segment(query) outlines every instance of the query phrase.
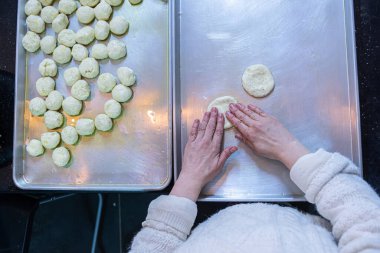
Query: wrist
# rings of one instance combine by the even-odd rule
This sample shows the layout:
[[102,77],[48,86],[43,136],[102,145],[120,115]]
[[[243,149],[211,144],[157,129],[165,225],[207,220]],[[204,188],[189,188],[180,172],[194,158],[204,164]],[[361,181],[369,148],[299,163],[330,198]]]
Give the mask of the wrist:
[[179,197],[184,197],[191,200],[195,202],[197,200],[202,189],[202,183],[196,180],[192,180],[190,177],[186,177],[181,174],[180,174],[171,191],[170,194]]
[[280,161],[290,170],[299,158],[305,155],[310,153],[310,151],[298,141],[294,140],[288,144],[283,150],[283,151],[279,153],[279,161]]

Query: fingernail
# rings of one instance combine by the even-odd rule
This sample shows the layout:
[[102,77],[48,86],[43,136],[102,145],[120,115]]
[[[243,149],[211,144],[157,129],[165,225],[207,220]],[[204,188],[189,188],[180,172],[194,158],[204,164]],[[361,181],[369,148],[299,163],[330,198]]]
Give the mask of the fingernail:
[[231,114],[229,111],[226,111],[226,114],[227,116]]
[[242,109],[244,108],[244,105],[240,103],[238,103],[237,106]]
[[239,149],[235,146],[234,146],[232,147],[231,147],[230,151],[233,152],[237,151]]
[[230,105],[229,103],[229,107],[230,109],[234,109],[235,107],[235,105],[231,103]]

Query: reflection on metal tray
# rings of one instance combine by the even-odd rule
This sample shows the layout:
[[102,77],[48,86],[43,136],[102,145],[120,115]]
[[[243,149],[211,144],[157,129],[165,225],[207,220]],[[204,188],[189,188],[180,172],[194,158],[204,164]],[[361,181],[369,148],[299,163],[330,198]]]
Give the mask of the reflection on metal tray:
[[[361,156],[357,77],[355,47],[353,5],[351,0],[291,1],[263,0],[178,0],[175,6],[175,60],[176,64],[175,77],[175,136],[176,140],[175,177],[179,174],[183,149],[193,120],[203,114],[211,100],[219,96],[232,95],[245,104],[254,103],[280,119],[286,127],[312,151],[321,148],[342,153],[350,158],[361,167]],[[217,178],[206,186],[203,192],[203,199],[211,201],[246,201],[250,200],[285,201],[303,200],[303,194],[290,180],[289,173],[281,163],[257,156],[234,138],[234,130],[228,130],[225,134],[224,145],[238,145],[239,151],[232,155]],[[248,95],[241,86],[241,77],[246,67],[257,63],[262,63],[269,67],[274,76],[276,84],[275,90],[266,98],[256,99]]]

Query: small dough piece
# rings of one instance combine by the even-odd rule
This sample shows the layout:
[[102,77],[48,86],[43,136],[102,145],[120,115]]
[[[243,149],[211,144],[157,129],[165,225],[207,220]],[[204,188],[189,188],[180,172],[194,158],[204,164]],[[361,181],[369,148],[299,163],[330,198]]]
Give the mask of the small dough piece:
[[73,97],[69,96],[63,100],[62,107],[64,112],[71,116],[74,116],[79,115],[82,109],[82,101],[78,100]]
[[123,0],[105,0],[106,2],[112,6],[120,6],[118,5],[122,4]]
[[38,33],[42,33],[45,29],[45,23],[41,17],[35,15],[31,15],[26,18],[26,22],[28,29],[32,31],[33,32]]
[[99,91],[107,93],[107,92],[111,92],[114,87],[116,86],[117,82],[117,81],[116,77],[109,73],[104,73],[98,76],[97,84]]
[[63,123],[63,116],[61,113],[54,111],[47,111],[44,115],[44,121],[45,125],[48,129],[52,129],[59,128]]
[[100,60],[108,58],[108,55],[107,46],[103,44],[94,44],[91,51],[91,57],[96,58],[94,59]]
[[55,62],[53,60],[46,58],[39,64],[39,71],[41,75],[46,77],[47,76],[53,77],[56,76],[57,72],[57,66]]
[[47,110],[45,102],[42,98],[38,97],[36,97],[31,100],[30,101],[29,105],[29,109],[32,115],[36,116],[40,116],[43,115],[46,111]]
[[100,20],[96,23],[95,28],[95,38],[98,40],[106,40],[109,35],[110,30],[110,26],[109,25],[106,21]]
[[42,18],[44,22],[49,24],[53,22],[53,20],[57,17],[59,13],[57,9],[55,7],[51,6],[45,6],[41,11],[41,18]]
[[39,15],[40,12],[42,8],[42,6],[40,2],[36,0],[30,0],[26,2],[24,9],[25,13],[27,16],[32,15]]
[[42,155],[44,153],[44,149],[41,142],[39,140],[33,139],[32,140],[31,139],[26,147],[26,151],[27,151],[29,155],[36,157]]
[[115,18],[114,16],[110,22],[110,29],[112,33],[118,35],[122,35],[126,33],[129,27],[129,23],[128,22],[124,17],[120,16],[116,16]]
[[95,78],[99,73],[99,65],[97,61],[93,58],[90,57],[85,59],[80,63],[79,68],[81,75],[86,78]]
[[81,4],[81,5],[86,6],[94,7],[95,6],[99,3],[99,0],[79,0]]
[[84,80],[80,80],[76,82],[75,82],[71,89],[71,93],[73,97],[79,100],[87,100],[90,95],[90,87],[88,83]]
[[53,53],[53,52],[56,47],[57,42],[55,37],[53,36],[47,35],[49,36],[45,36],[40,42],[41,49],[45,54],[49,54]]
[[49,93],[55,89],[55,82],[53,78],[49,77],[40,77],[36,82],[36,89],[40,96],[44,96],[44,97],[49,95]]
[[84,46],[80,44],[75,44],[72,49],[72,55],[75,61],[81,61],[88,57],[88,49]]
[[79,137],[77,132],[75,128],[71,126],[67,126],[62,129],[61,136],[63,142],[69,145],[73,145],[78,142]]
[[80,6],[76,12],[77,17],[79,22],[83,24],[88,24],[94,20],[95,16],[94,9],[88,6]]
[[84,119],[78,119],[77,123],[76,124],[76,129],[78,134],[82,136],[87,136],[93,134],[95,130],[95,127],[94,120],[90,119],[82,118]]
[[53,20],[52,25],[53,30],[57,33],[61,32],[64,29],[66,29],[69,23],[68,17],[64,14],[61,13]]
[[117,75],[121,83],[122,84],[126,86],[132,86],[136,81],[136,77],[133,70],[127,67],[119,67],[117,71]]
[[125,57],[127,53],[127,49],[125,44],[122,42],[118,40],[112,40],[108,43],[107,48],[109,58],[115,60]]
[[58,40],[59,44],[61,44],[67,47],[72,47],[74,46],[76,42],[75,37],[76,35],[74,31],[70,29],[65,29],[60,32],[59,32],[58,36]]
[[44,148],[49,149],[53,149],[57,147],[60,142],[60,134],[57,132],[46,132],[41,135],[41,142],[44,147]]
[[104,105],[104,110],[107,115],[111,118],[116,118],[120,116],[122,108],[121,109],[121,104],[115,100],[113,99],[111,99],[107,101],[106,102]]
[[43,6],[47,6],[52,5],[52,4],[54,0],[39,0],[39,1]]
[[97,130],[104,131],[108,131],[112,128],[113,124],[111,118],[105,114],[100,114],[95,117],[95,126]]
[[28,31],[24,37],[23,36],[22,42],[24,49],[29,52],[36,52],[40,47],[40,38],[36,33],[29,31]]
[[132,96],[132,90],[128,87],[125,86],[121,84],[119,84],[115,86],[112,91],[112,95],[113,99],[117,101],[122,103],[123,102],[127,102]]
[[136,5],[141,3],[143,1],[141,0],[129,0],[129,1],[132,5]]
[[68,15],[72,14],[77,8],[77,5],[75,1],[73,0],[60,0],[58,5],[58,9],[60,12],[65,14]]
[[93,28],[89,26],[86,26],[77,31],[76,36],[75,34],[75,39],[77,43],[84,45],[88,45],[89,44],[94,40],[95,36],[95,32]]
[[55,111],[60,109],[62,105],[63,100],[63,96],[62,95],[59,91],[55,90],[51,91],[45,101],[46,106],[49,110],[53,110]]
[[112,13],[112,8],[109,4],[104,1],[101,1],[94,9],[95,16],[97,20],[108,20],[110,16]]
[[238,102],[234,97],[228,96],[222,96],[224,97],[219,97],[212,101],[209,105],[207,111],[211,111],[212,107],[216,107],[217,108],[219,113],[223,113],[225,119],[224,128],[224,129],[228,129],[232,127],[234,127],[233,126],[230,121],[226,118],[225,114],[228,110],[229,112],[229,104]]
[[53,58],[56,62],[60,64],[64,64],[70,62],[71,60],[71,52],[70,48],[63,45],[59,45],[55,50],[54,48],[53,54]]
[[69,163],[70,159],[71,158],[70,153],[67,148],[63,147],[59,147],[55,149],[54,150],[52,153],[52,157],[54,164],[60,167],[64,167],[65,166]]
[[269,69],[265,65],[259,64],[255,64],[257,65],[252,65],[247,68],[244,72],[242,78],[242,83],[243,87],[247,93],[255,97],[264,97],[270,94],[274,88],[274,80],[272,75]]
[[72,67],[67,69],[64,71],[64,79],[68,87],[69,86],[73,86],[74,83],[81,79],[81,75],[79,69],[76,67]]

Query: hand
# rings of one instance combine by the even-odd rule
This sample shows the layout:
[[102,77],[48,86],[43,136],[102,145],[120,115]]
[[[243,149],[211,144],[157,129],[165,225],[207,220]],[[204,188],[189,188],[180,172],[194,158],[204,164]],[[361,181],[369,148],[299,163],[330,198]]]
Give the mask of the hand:
[[280,161],[290,170],[297,160],[302,156],[309,153],[309,152],[278,120],[262,111],[259,107],[252,105],[245,106],[242,104],[238,103],[236,104],[230,104],[229,109],[230,111],[226,113],[227,117],[236,128],[238,132],[235,137],[249,146],[253,151],[262,156],[272,159]]
[[213,179],[222,168],[229,156],[238,149],[234,146],[228,147],[221,151],[222,142],[224,131],[224,118],[222,113],[218,113],[217,108],[212,108],[211,112],[206,112],[201,123],[198,119],[194,121],[188,141],[186,145],[183,158],[182,169],[178,179],[175,184],[170,194],[190,199],[196,201],[203,186]]

